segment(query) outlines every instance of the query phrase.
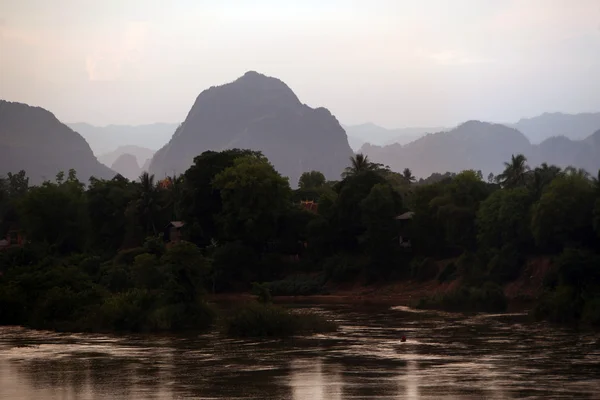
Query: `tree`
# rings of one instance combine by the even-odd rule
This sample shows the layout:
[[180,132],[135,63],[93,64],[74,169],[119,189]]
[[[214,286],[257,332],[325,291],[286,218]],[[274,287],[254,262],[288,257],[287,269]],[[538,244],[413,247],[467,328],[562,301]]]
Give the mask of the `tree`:
[[136,186],[120,175],[116,175],[112,180],[99,180],[94,178],[90,179],[90,184],[86,193],[87,201],[87,211],[90,222],[92,244],[94,248],[109,251],[116,251],[124,244],[125,236],[128,229],[127,223],[126,212],[129,204],[136,199]]
[[139,197],[137,201],[136,208],[137,214],[140,218],[146,234],[151,234],[156,235],[157,231],[156,226],[157,216],[160,211],[160,208],[157,188],[154,181],[154,175],[151,175],[147,172],[143,172],[139,179]]
[[221,213],[222,205],[220,190],[213,185],[214,178],[226,169],[233,166],[236,159],[245,156],[250,156],[258,158],[262,157],[261,153],[249,150],[231,149],[220,152],[207,151],[194,158],[194,163],[184,174],[182,184],[180,206],[182,218],[186,223],[191,240],[198,245],[205,246],[209,245],[212,239],[218,239],[217,224],[214,218]]
[[568,166],[570,167],[565,168],[565,174],[569,175],[570,176],[576,176],[582,178],[588,179],[590,178],[590,174],[585,169],[581,168],[576,168],[572,166]]
[[511,189],[497,190],[482,202],[477,213],[477,237],[479,245],[483,248],[492,248],[499,249],[506,245],[511,244],[522,250],[531,243],[531,236],[529,222],[531,218],[530,216],[531,196],[529,192],[526,188],[515,188]]
[[402,175],[406,182],[410,184],[411,183],[415,181],[416,181],[416,179],[413,175],[411,170],[409,168],[405,168],[403,171]]
[[388,184],[376,184],[372,188],[368,196],[363,199],[360,204],[365,231],[361,238],[361,241],[377,273],[380,273],[390,269],[392,262],[395,246],[397,242],[397,229],[394,218],[397,214],[398,210],[392,189]]
[[493,173],[491,171],[488,175],[487,179],[488,183],[492,184],[493,183],[495,182],[495,177]]
[[82,188],[77,182],[73,182],[60,184],[45,182],[41,186],[32,188],[22,197],[18,204],[19,218],[30,240],[54,245],[57,251],[64,253],[83,251],[86,245],[88,226],[84,192]]
[[312,171],[308,172],[304,172],[301,176],[298,184],[301,189],[314,189],[319,188],[325,185],[326,181],[325,177],[322,172],[316,171]]
[[550,166],[546,163],[542,163],[540,166],[535,168],[528,181],[528,185],[533,194],[536,199],[539,199],[545,188],[556,178],[562,175],[563,173],[560,167],[554,165],[550,165]]
[[377,171],[383,168],[382,164],[373,163],[369,161],[368,156],[361,153],[359,153],[354,156],[350,157],[351,165],[347,167],[342,175],[343,178],[359,174],[359,173],[369,171]]
[[497,176],[496,178],[503,187],[510,188],[526,184],[527,171],[528,172],[530,168],[527,164],[527,160],[525,156],[521,154],[517,155],[512,155],[510,162],[504,162],[505,168],[504,172]]
[[570,244],[579,245],[588,243],[593,237],[592,219],[595,199],[594,188],[589,180],[577,175],[565,176],[557,178],[548,185],[540,199],[533,209],[531,229],[537,244],[546,250],[559,251]]
[[236,159],[233,166],[225,169],[214,178],[213,184],[214,188],[220,191],[222,205],[222,209],[217,218],[221,224],[223,236],[230,240],[238,240],[256,247],[264,247],[269,240],[274,238],[277,228],[277,221],[290,205],[291,191],[287,178],[283,178],[264,157],[246,156]]

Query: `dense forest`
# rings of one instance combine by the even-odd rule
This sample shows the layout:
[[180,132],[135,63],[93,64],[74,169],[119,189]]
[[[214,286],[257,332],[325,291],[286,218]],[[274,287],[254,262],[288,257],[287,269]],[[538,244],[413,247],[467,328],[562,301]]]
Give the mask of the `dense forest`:
[[594,177],[585,171],[546,165],[530,169],[524,156],[514,155],[501,175],[485,177],[478,171],[438,174],[417,181],[408,168],[398,174],[360,154],[353,156],[339,181],[328,181],[318,170],[302,174],[295,191],[260,152],[236,149],[220,152],[204,151],[183,175],[157,180],[146,172],[135,182],[118,175],[109,181],[91,178],[88,184],[79,181],[74,169],[38,186],[30,186],[25,172],[10,173],[0,181],[0,234],[7,234],[0,255],[0,323],[63,330],[172,330],[205,328],[214,322],[214,311],[205,300],[208,293],[253,291],[266,302],[271,295],[310,295],[342,282],[372,283],[393,280],[458,282],[454,291],[422,299],[417,306],[470,311],[502,311],[507,305],[502,286],[518,277],[531,257],[548,257],[552,266],[545,275],[543,292],[535,299],[534,317],[562,323],[600,324],[600,172]]

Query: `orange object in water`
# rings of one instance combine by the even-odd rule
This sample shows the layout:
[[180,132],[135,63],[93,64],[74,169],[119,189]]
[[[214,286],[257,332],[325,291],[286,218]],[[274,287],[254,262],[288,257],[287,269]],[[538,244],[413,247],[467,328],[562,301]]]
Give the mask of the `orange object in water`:
[[401,342],[406,342],[406,337],[404,336],[401,337]]

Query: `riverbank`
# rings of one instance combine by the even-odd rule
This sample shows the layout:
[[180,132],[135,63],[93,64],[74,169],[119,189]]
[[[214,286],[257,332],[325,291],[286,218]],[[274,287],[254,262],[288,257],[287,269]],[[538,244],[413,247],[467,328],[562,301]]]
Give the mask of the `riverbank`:
[[[441,283],[436,280],[422,282],[411,280],[379,283],[368,285],[353,283],[341,285],[331,285],[327,287],[327,294],[319,294],[299,296],[273,296],[273,302],[281,304],[344,304],[394,306],[415,306],[418,301],[423,298],[447,293],[461,286],[461,280],[457,279],[450,282]],[[543,280],[551,265],[549,258],[545,257],[531,258],[522,270],[519,278],[503,286],[504,292],[508,301],[508,312],[521,311],[530,307],[539,296],[543,288]],[[256,297],[249,293],[222,293],[224,294],[208,295],[207,300],[214,302],[230,302],[234,303],[247,301],[251,301]]]

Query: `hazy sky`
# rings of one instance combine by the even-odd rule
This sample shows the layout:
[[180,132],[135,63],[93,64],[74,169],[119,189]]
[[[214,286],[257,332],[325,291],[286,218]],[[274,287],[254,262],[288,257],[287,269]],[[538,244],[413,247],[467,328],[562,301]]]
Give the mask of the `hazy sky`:
[[366,0],[362,1],[270,0],[257,1],[207,0],[0,0],[0,98],[45,107],[66,122],[86,121],[95,124],[125,123],[182,122],[198,94],[204,89],[233,80],[250,69],[283,79],[307,105],[328,107],[344,123],[374,122],[387,127],[449,125],[469,119],[511,121],[549,111],[579,112],[600,110],[600,0]]

